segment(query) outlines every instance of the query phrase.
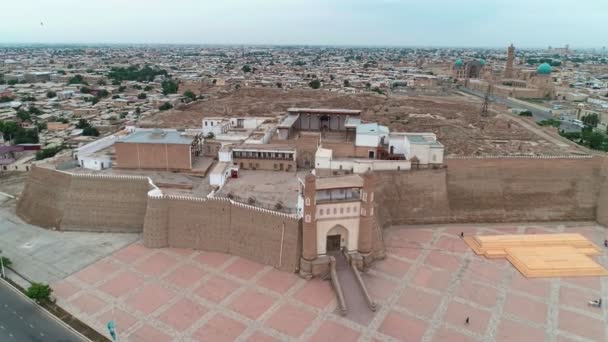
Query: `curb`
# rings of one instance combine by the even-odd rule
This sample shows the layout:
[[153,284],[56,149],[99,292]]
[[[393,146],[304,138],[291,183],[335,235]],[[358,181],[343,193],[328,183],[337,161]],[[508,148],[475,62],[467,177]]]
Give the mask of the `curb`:
[[82,341],[93,342],[93,341],[89,339],[66,323],[41,306],[18,289],[13,286],[13,285],[2,278],[0,278],[4,284],[5,284],[12,290],[17,293],[31,303],[35,305],[36,308],[44,312],[45,314],[71,332],[82,340]]

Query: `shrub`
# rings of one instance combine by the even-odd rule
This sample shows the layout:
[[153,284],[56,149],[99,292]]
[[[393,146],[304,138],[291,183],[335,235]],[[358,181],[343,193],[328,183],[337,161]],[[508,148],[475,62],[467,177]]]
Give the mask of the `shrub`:
[[38,283],[35,282],[27,289],[26,294],[28,297],[37,301],[46,301],[50,300],[50,296],[53,291],[48,284]]

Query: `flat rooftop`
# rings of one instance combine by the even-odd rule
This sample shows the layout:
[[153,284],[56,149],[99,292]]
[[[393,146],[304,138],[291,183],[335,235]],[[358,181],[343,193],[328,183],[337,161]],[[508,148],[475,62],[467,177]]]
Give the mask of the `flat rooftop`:
[[316,190],[334,189],[339,188],[344,188],[363,187],[363,179],[358,175],[347,175],[349,176],[331,177],[317,178],[316,183]]
[[339,109],[332,109],[312,108],[289,108],[287,111],[290,113],[304,113],[327,114],[336,114],[355,115],[359,115],[361,114],[361,110]]
[[186,144],[188,145],[192,143],[194,137],[186,135],[184,132],[177,131],[163,130],[159,130],[145,131],[137,131],[122,139],[118,142],[131,143],[138,143],[161,144]]

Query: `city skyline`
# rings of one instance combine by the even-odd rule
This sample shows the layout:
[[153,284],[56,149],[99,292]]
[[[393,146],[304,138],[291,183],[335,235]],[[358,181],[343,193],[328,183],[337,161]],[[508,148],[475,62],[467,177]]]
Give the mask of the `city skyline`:
[[5,4],[6,13],[14,14],[0,21],[1,44],[119,44],[286,45],[350,46],[389,47],[501,47],[511,43],[521,48],[542,48],[569,45],[573,48],[603,48],[603,38],[608,30],[601,25],[601,19],[608,14],[608,5],[588,0],[578,1],[575,8],[566,0],[526,2],[522,0],[500,1],[493,3],[471,0],[467,4],[436,1],[422,3],[408,0],[364,0],[324,2],[320,0],[262,1],[233,0],[216,2],[185,0],[174,3],[163,1],[130,1],[125,3],[115,0],[84,5],[73,0],[57,0],[49,3],[31,0]]

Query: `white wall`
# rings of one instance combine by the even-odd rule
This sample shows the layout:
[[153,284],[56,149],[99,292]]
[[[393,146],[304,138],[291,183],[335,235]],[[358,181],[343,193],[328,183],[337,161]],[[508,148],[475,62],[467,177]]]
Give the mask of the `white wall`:
[[421,165],[422,164],[428,164],[430,159],[430,146],[427,144],[411,144],[410,153],[410,155],[406,158],[410,159],[414,157],[415,155],[419,160]]
[[442,164],[443,162],[444,149],[442,148],[431,148],[430,151],[430,162],[434,164]]
[[211,186],[219,186],[221,189],[225,183],[230,176],[231,170],[230,164],[226,164],[224,168],[214,168],[210,174],[209,175],[209,182]]
[[376,147],[378,146],[380,141],[380,137],[378,135],[364,134],[356,134],[356,140],[355,145],[358,146],[372,147]]
[[232,152],[230,151],[219,151],[218,156],[220,162],[232,162]]
[[322,158],[316,157],[315,161],[317,169],[327,169],[339,171],[340,170],[352,170],[353,173],[362,174],[369,170],[373,171],[410,170],[411,168],[411,162],[408,160],[385,160],[363,159],[345,159],[331,160],[327,158]]
[[84,156],[79,158],[79,165],[84,168],[94,170],[101,170],[109,168],[113,165],[109,156]]
[[405,135],[391,135],[393,136],[389,136],[389,152],[391,151],[391,147],[394,147],[393,153],[396,154],[404,154],[404,156],[407,152],[406,147],[406,143],[409,150],[409,141],[407,141],[407,139]]
[[113,145],[117,141],[119,140],[119,137],[115,135],[110,135],[77,148],[74,151],[74,156],[81,157],[87,156],[108,147]]

